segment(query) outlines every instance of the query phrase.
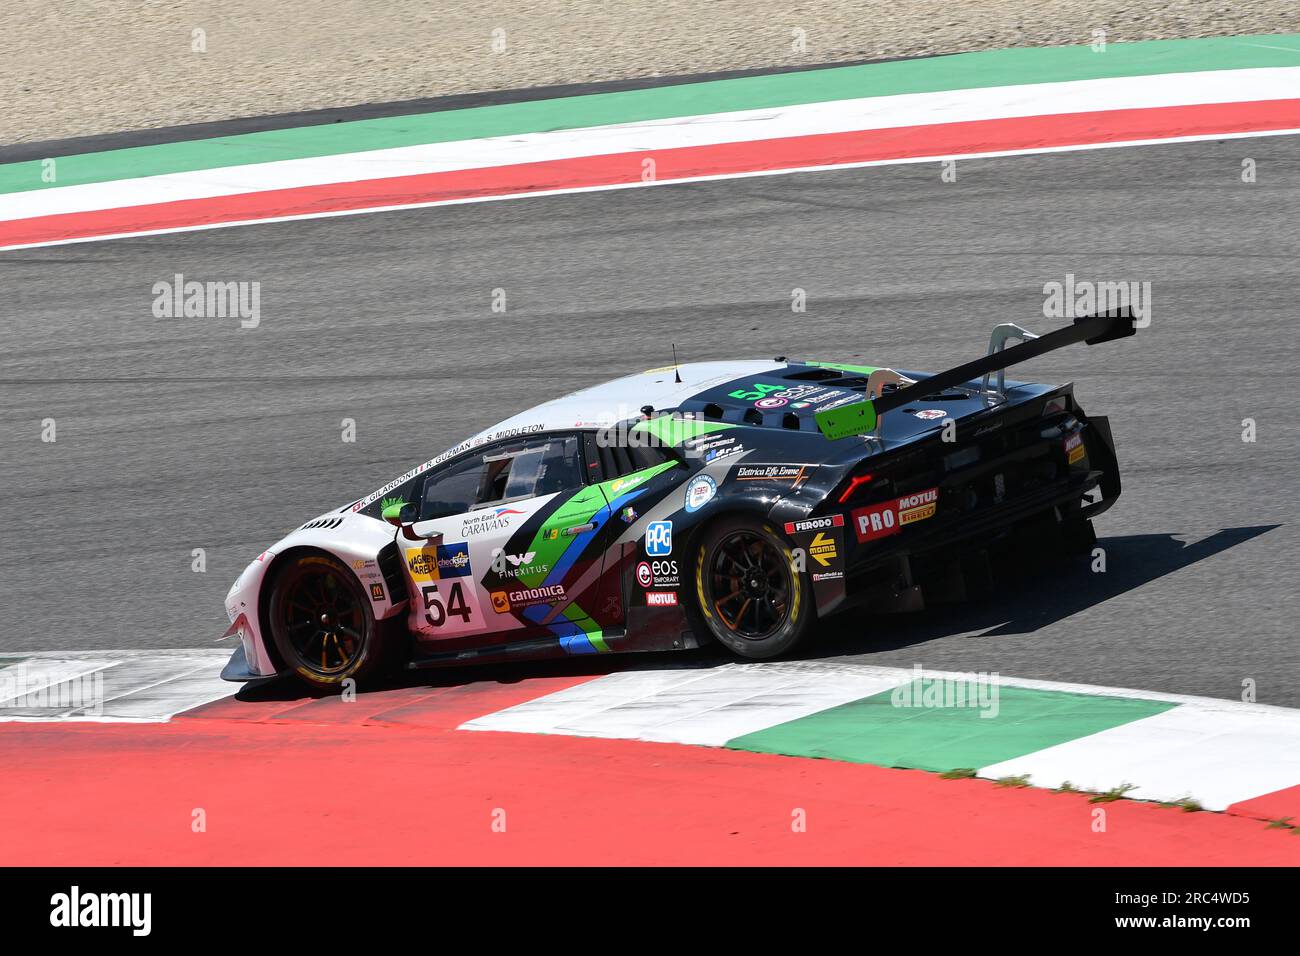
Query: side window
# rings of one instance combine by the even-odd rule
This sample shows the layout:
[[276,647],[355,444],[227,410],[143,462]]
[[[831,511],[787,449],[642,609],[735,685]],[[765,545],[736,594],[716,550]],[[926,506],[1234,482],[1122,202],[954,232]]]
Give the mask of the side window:
[[658,446],[633,444],[626,445],[601,443],[595,434],[589,433],[585,437],[590,470],[590,480],[594,482],[605,481],[624,476],[675,459],[668,450]]
[[519,441],[490,451],[485,455],[486,475],[475,505],[484,506],[502,501],[551,494],[583,486],[582,468],[578,436],[564,435]]
[[466,460],[451,466],[441,473],[431,477],[425,482],[419,513],[419,520],[427,520],[444,517],[469,511],[473,505],[486,473],[486,463],[481,456],[473,456]]
[[574,434],[515,441],[487,448],[426,481],[421,502],[420,521],[466,512],[498,502],[545,495],[580,487],[584,484],[579,439]]

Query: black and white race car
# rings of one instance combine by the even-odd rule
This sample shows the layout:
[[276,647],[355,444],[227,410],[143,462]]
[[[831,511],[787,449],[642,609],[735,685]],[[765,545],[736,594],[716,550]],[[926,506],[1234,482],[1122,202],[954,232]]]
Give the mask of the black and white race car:
[[232,628],[242,641],[222,675],[236,681],[292,673],[321,686],[370,675],[392,663],[420,667],[504,659],[691,648],[713,639],[746,659],[784,654],[806,636],[818,618],[849,609],[909,609],[988,586],[999,555],[1091,548],[1094,539],[1090,519],[1114,503],[1121,488],[1108,420],[1083,414],[1071,387],[1006,381],[1001,369],[1073,342],[1098,343],[1133,334],[1132,318],[1119,313],[1080,319],[1040,338],[1009,324],[996,328],[986,357],[935,375],[843,363],[787,360],[708,362],[649,370],[547,402],[491,427],[334,512],[310,520],[259,555],[236,580],[225,601]]

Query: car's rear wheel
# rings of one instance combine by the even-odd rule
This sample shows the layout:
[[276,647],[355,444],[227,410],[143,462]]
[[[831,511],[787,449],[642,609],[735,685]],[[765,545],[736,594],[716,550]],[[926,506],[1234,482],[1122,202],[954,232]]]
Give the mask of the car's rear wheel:
[[695,608],[705,627],[721,643],[738,655],[752,659],[766,659],[788,652],[804,637],[814,616],[806,572],[796,569],[794,554],[784,539],[767,524],[738,518],[724,518],[705,528],[695,555]]
[[350,570],[338,560],[325,554],[312,552],[290,557],[275,579],[268,607],[269,626],[275,646],[288,667],[309,683],[319,686],[336,686],[348,678],[360,679],[378,672],[383,648],[378,626],[365,591]]

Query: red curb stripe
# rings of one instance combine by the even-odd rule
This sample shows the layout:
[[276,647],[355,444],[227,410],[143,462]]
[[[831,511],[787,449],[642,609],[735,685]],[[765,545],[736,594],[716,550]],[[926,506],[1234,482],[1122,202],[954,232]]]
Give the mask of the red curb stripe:
[[1253,817],[1263,820],[1280,820],[1290,818],[1291,825],[1300,827],[1300,786],[1294,786],[1232,804],[1227,809],[1226,813]]
[[1044,149],[1180,137],[1300,129],[1300,98],[1266,101],[1090,112],[926,125],[596,156],[304,187],[31,218],[0,223],[0,247],[239,222],[582,188],[634,185],[641,182],[643,159],[654,158],[656,182],[924,157]]
[[[1294,865],[1300,862],[1300,838],[1247,819],[1125,802],[1094,806],[1083,795],[1000,788],[981,780],[946,781],[933,774],[835,762],[676,745],[566,737],[362,726],[313,726],[190,720],[154,725],[6,725],[0,737],[12,752],[24,754],[0,776],[0,865],[667,865]],[[207,831],[195,834],[190,827],[194,808],[206,811]],[[505,812],[506,833],[491,829],[496,810]],[[798,810],[806,813],[806,833],[794,830]],[[1098,833],[1098,809],[1104,810],[1105,831]]]

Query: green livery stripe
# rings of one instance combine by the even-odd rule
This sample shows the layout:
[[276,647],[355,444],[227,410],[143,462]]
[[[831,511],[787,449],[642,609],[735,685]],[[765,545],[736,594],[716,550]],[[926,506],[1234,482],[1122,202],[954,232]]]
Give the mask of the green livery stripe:
[[679,418],[670,414],[636,422],[631,431],[652,435],[662,445],[674,447],[689,439],[735,427],[735,425],[728,423]]
[[803,363],[811,366],[828,368],[840,371],[854,374],[867,376],[879,370],[880,367],[817,361],[808,361]]
[[1161,713],[1178,705],[1164,702],[999,686],[996,717],[981,716],[992,712],[985,706],[936,706],[926,700],[922,682],[912,681],[894,689],[729,740],[725,746],[746,751],[824,758],[877,765],[938,771],[989,766]]
[[56,183],[44,182],[42,160],[0,165],[0,192],[16,192],[198,170],[462,140],[647,121],[865,97],[1195,71],[1296,66],[1300,59],[1300,34],[1157,41],[1111,44],[1100,54],[1085,46],[995,50],[919,59],[675,85],[653,88],[258,132],[60,157]]

